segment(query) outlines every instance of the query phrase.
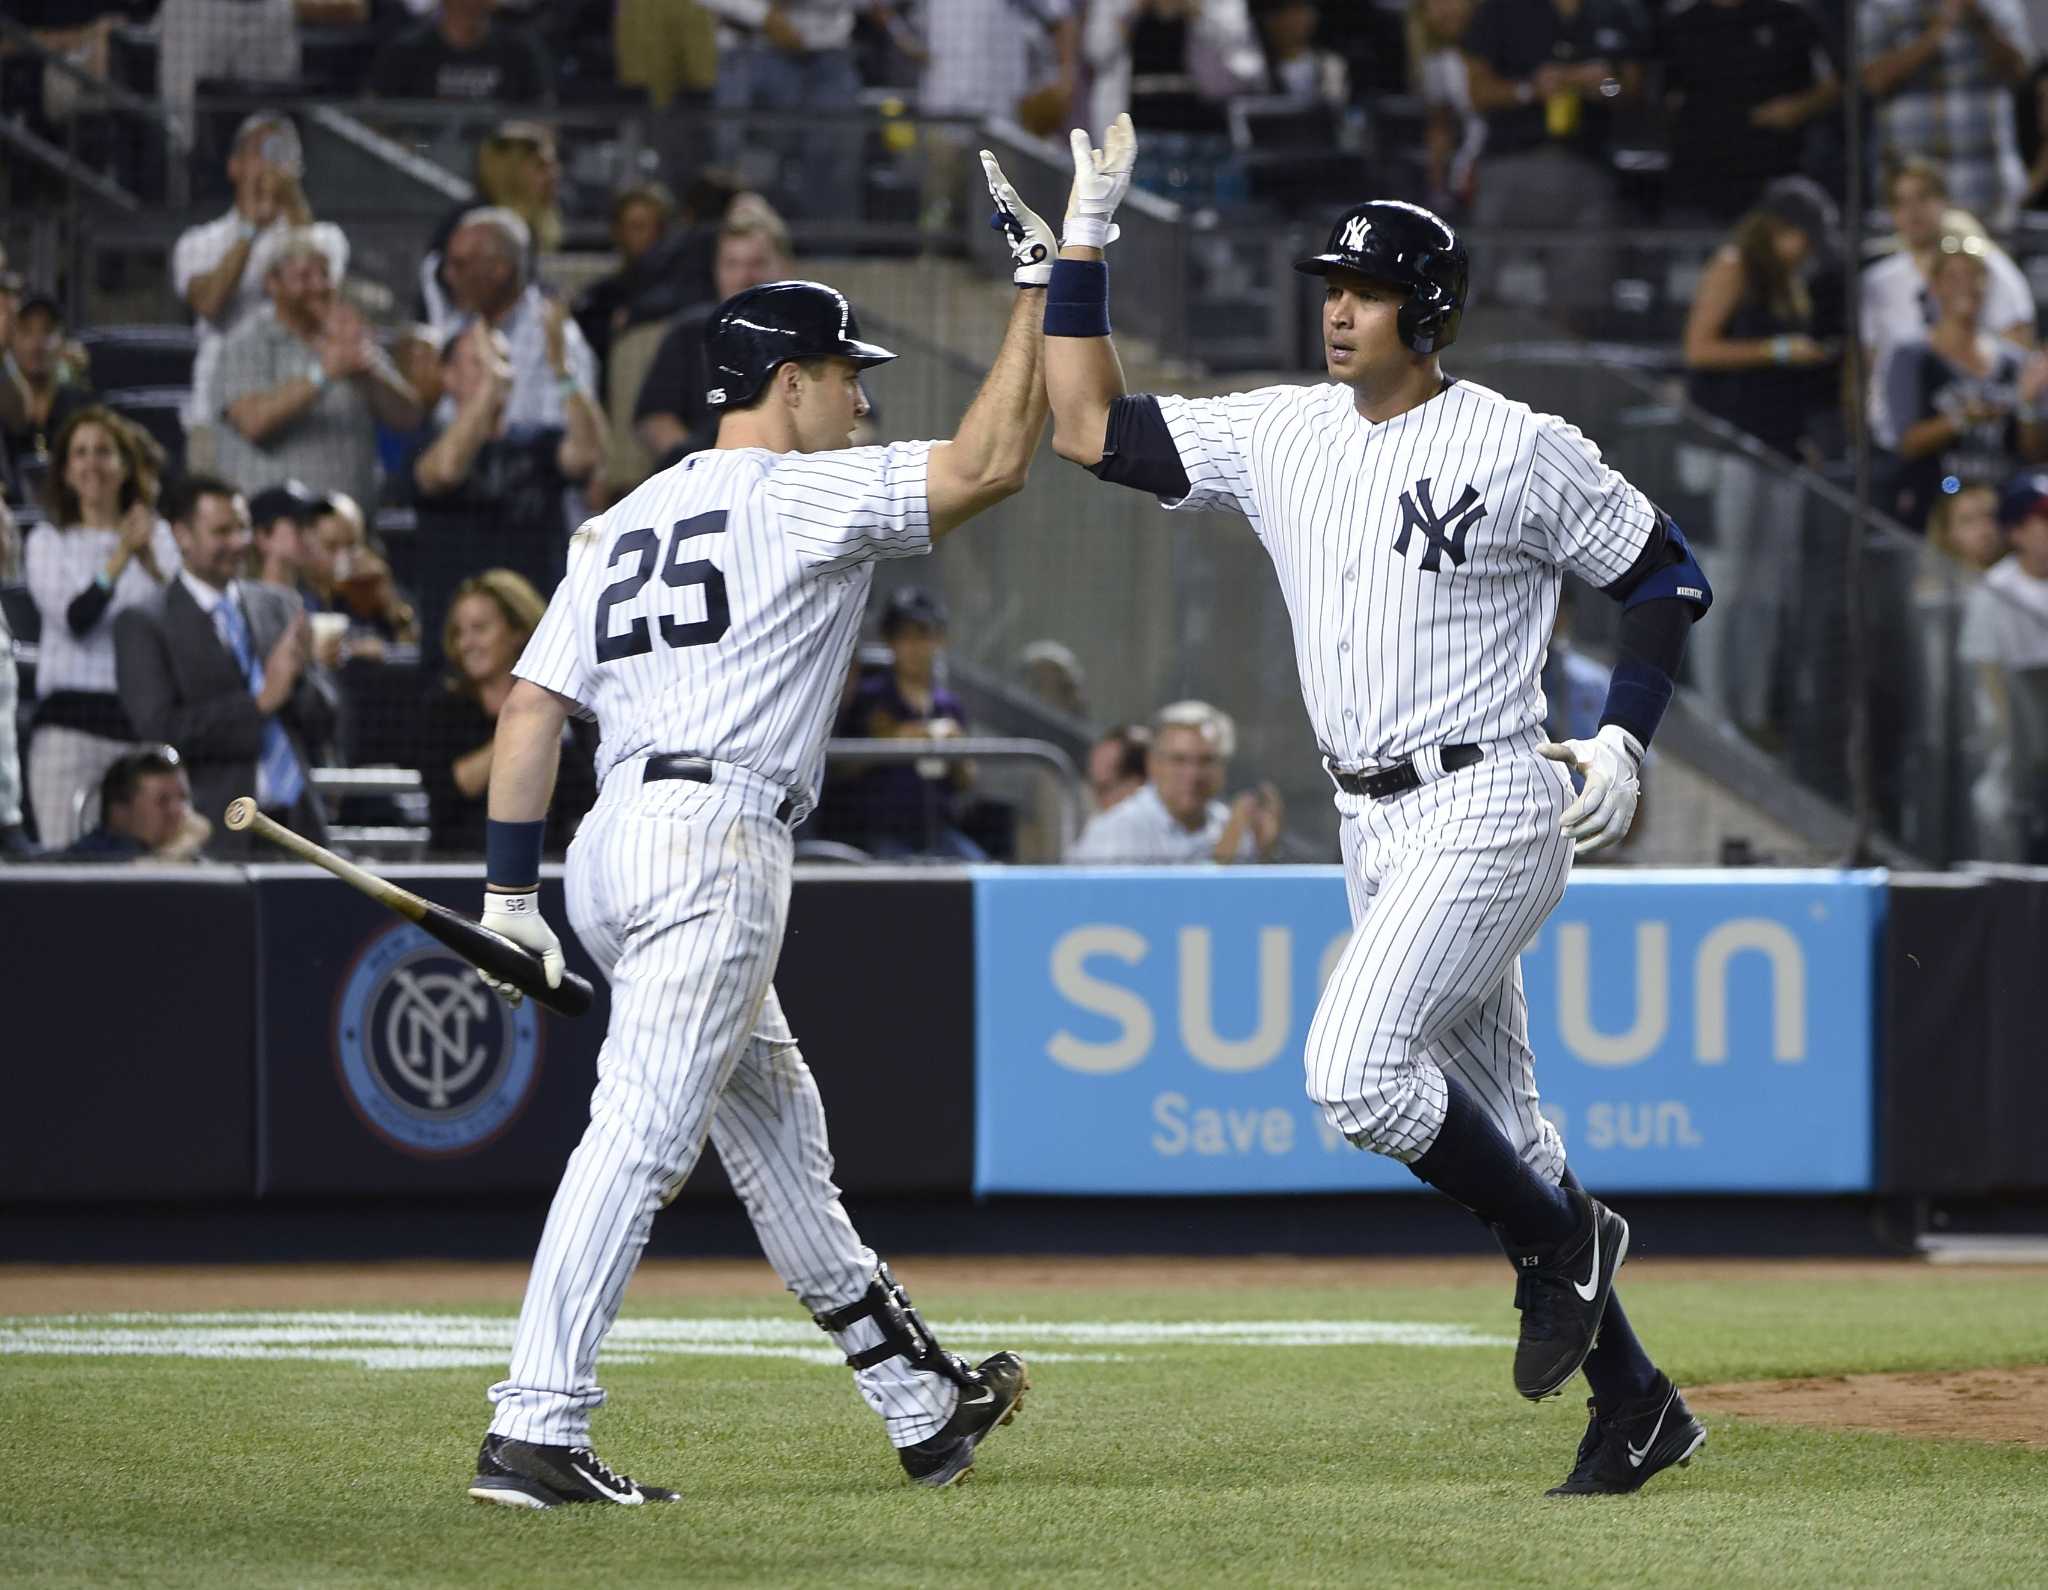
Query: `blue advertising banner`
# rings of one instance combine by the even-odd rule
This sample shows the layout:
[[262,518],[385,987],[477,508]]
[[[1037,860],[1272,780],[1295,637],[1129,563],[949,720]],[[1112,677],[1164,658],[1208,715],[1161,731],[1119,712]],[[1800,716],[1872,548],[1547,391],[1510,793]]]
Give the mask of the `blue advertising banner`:
[[[1324,1122],[1303,1091],[1301,1054],[1317,996],[1349,932],[1342,876],[1335,867],[1170,871],[1150,869],[976,872],[976,1192],[1104,1194],[1272,1193],[1417,1187],[1403,1166],[1354,1148]],[[1642,872],[1582,872],[1522,958],[1539,1088],[1579,1175],[1595,1189],[1680,1192],[1851,1192],[1872,1186],[1875,974],[1885,891],[1882,872]]]

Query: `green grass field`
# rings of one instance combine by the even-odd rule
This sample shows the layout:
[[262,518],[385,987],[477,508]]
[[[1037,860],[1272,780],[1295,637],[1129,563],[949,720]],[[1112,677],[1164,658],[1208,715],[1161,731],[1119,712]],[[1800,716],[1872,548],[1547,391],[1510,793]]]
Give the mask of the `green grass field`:
[[[6,1436],[0,1579],[5,1585],[316,1586],[909,1585],[1786,1585],[2011,1586],[2048,1584],[2048,1449],[1812,1430],[1723,1417],[1700,1458],[1631,1499],[1546,1500],[1540,1493],[1566,1473],[1583,1423],[1578,1384],[1563,1402],[1524,1404],[1509,1387],[1507,1281],[1489,1272],[1434,1285],[1379,1285],[1361,1265],[1356,1286],[1049,1289],[918,1285],[927,1316],[959,1350],[1014,1345],[1036,1360],[1024,1413],[985,1445],[972,1481],[947,1493],[910,1489],[843,1370],[786,1355],[824,1345],[793,1309],[759,1296],[630,1304],[608,1387],[594,1442],[618,1467],[687,1492],[676,1508],[525,1513],[475,1507],[463,1495],[508,1310],[441,1310],[418,1322],[217,1315],[202,1321],[21,1318],[0,1320],[0,1425]],[[1684,1384],[1823,1373],[2048,1363],[2048,1271],[1781,1272],[1757,1281],[1645,1265],[1623,1289],[1640,1330]],[[1261,1345],[1164,1333],[1154,1323],[1258,1321],[1451,1327],[1482,1344]],[[110,1350],[176,1339],[223,1357],[137,1356]],[[366,1316],[388,1306],[370,1280],[349,1307]],[[413,1351],[443,1367],[364,1367]]]

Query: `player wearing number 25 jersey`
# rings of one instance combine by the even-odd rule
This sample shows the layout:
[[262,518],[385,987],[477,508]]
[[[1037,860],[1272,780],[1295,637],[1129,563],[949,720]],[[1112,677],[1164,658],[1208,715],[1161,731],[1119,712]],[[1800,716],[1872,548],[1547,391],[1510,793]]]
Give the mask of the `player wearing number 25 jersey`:
[[[1594,1413],[1572,1473],[1553,1495],[1629,1491],[1694,1453],[1706,1434],[1636,1339],[1612,1286],[1629,1247],[1629,1225],[1577,1185],[1558,1132],[1539,1107],[1518,956],[1561,897],[1574,857],[1622,839],[1636,807],[1639,763],[1669,698],[1687,634],[1712,597],[1680,530],[1566,422],[1444,373],[1438,358],[1459,332],[1469,270],[1464,245],[1438,217],[1413,205],[1378,200],[1353,206],[1298,269],[1322,278],[1327,381],[1199,399],[1126,393],[1109,334],[1105,244],[1136,153],[1127,117],[1095,149],[1076,131],[1073,197],[1048,297],[1046,369],[1057,451],[1108,481],[1152,492],[1167,506],[1239,513],[1270,557],[1292,621],[1301,691],[1334,786],[1353,931],[1319,1001],[1304,1053],[1307,1089],[1330,1124],[1357,1147],[1390,1156],[1492,1225],[1516,1268],[1522,1323],[1512,1379],[1524,1397],[1549,1398],[1584,1368]],[[1565,573],[1596,585],[1622,605],[1621,654],[1595,739],[1544,744],[1539,671]]]
[[573,537],[567,574],[515,670],[517,681],[498,721],[489,800],[487,924],[538,953],[558,979],[562,948],[536,909],[540,833],[566,714],[593,715],[601,728],[600,796],[568,852],[567,891],[571,925],[611,984],[611,1008],[587,1130],[568,1163],[546,1223],[521,1312],[508,1376],[489,1391],[495,1410],[468,1494],[513,1507],[677,1499],[606,1467],[589,1447],[589,1417],[603,1399],[595,1361],[655,1218],[713,1139],[774,1269],[840,1348],[913,1482],[941,1487],[968,1470],[980,1440],[1012,1416],[1026,1386],[1024,1362],[1006,1351],[971,1367],[938,1345],[893,1277],[855,1232],[834,1185],[822,1104],[771,987],[789,900],[792,825],[815,805],[827,733],[857,636],[876,559],[923,555],[938,538],[1020,487],[1045,423],[1040,324],[1053,240],[1041,221],[1003,208],[1020,290],[998,358],[952,441],[848,446],[865,406],[861,373],[895,356],[862,338],[845,298],[818,283],[784,282],[748,290],[720,307],[706,334],[719,441],[652,479]]

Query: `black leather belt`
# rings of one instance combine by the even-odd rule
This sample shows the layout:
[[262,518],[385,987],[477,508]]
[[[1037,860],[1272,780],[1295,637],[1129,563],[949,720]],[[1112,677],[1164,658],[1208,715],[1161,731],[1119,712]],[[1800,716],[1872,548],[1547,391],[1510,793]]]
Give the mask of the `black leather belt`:
[[[1376,800],[1402,794],[1420,787],[1425,782],[1410,758],[1390,767],[1363,774],[1331,770],[1331,776],[1338,788],[1344,792]],[[1446,774],[1480,763],[1485,755],[1477,744],[1458,744],[1441,747],[1441,761]]]
[[[705,759],[677,754],[650,756],[644,765],[643,783],[676,780],[708,784],[716,782],[714,765]],[[787,824],[793,811],[793,798],[785,797],[775,810],[775,820]]]

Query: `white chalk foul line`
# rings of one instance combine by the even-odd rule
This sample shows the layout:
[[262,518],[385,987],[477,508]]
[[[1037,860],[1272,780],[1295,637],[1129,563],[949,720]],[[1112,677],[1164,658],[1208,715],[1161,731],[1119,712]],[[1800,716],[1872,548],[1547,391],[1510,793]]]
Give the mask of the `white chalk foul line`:
[[[507,1317],[403,1312],[124,1313],[0,1319],[0,1355],[159,1356],[199,1359],[335,1361],[375,1370],[500,1366],[510,1352],[514,1322]],[[1006,1321],[940,1322],[934,1330],[963,1350],[1000,1345],[1026,1351],[1036,1362],[1121,1362],[1140,1350],[1184,1346],[1488,1348],[1514,1345],[1511,1338],[1488,1335],[1457,1324],[1351,1320],[1181,1321]],[[608,1337],[604,1356],[610,1363],[642,1363],[669,1356],[757,1357],[836,1366],[844,1361],[801,1319],[743,1316],[707,1318],[624,1318]]]

